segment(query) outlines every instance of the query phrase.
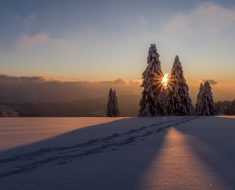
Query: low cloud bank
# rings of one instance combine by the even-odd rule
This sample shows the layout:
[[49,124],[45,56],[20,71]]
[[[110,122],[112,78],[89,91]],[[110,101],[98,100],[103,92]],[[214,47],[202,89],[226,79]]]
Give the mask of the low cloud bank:
[[73,101],[79,99],[88,99],[95,98],[106,97],[108,92],[109,88],[113,87],[117,91],[118,95],[139,95],[141,91],[140,85],[140,81],[130,81],[122,79],[118,79],[111,81],[62,81],[54,79],[50,79],[43,77],[19,77],[3,75],[0,75],[0,87],[1,91],[0,96],[0,101],[3,102],[5,101],[10,102],[17,102],[21,103],[30,102],[36,103],[43,102],[66,102]]
[[[70,102],[72,101],[82,99],[90,99],[107,97],[108,92],[109,88],[114,88],[117,92],[118,96],[123,95],[136,95],[141,96],[142,89],[140,86],[142,81],[136,80],[126,80],[119,78],[115,80],[105,81],[81,81],[73,79],[70,81],[61,80],[49,77],[44,77],[36,76],[32,77],[24,76],[15,77],[17,76],[0,75],[0,87],[1,91],[0,96],[0,102],[6,102],[29,103],[49,103],[47,102],[56,103]],[[214,97],[216,101],[221,100],[231,100],[235,98],[235,86],[234,84],[221,81],[219,82],[210,79],[209,82],[213,85],[213,89]],[[195,102],[198,91],[200,84],[203,80],[196,81],[188,81],[189,86],[190,90],[190,95],[194,104]]]

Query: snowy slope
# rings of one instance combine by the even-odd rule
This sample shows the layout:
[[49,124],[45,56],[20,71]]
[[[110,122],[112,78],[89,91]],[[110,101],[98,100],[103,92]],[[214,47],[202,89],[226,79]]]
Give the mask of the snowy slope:
[[[235,119],[222,117],[155,117],[151,118],[121,118],[115,121],[105,118],[96,125],[97,118],[69,118],[65,120],[56,118],[41,118],[29,122],[26,118],[12,121],[0,120],[1,136],[8,132],[7,128],[25,127],[25,123],[33,125],[34,131],[26,127],[24,132],[17,134],[12,134],[14,138],[9,150],[1,138],[0,142],[2,149],[0,153],[0,190],[14,189],[25,190],[39,189],[48,190],[54,189],[59,190],[64,189],[68,190],[79,189],[109,189],[120,190],[145,189],[149,190],[158,189],[197,189],[220,190],[235,189]],[[26,145],[18,147],[20,140],[31,138]],[[51,132],[53,128],[61,128],[61,132]],[[31,139],[39,133],[42,135],[36,140]],[[68,130],[63,129],[68,125]]]

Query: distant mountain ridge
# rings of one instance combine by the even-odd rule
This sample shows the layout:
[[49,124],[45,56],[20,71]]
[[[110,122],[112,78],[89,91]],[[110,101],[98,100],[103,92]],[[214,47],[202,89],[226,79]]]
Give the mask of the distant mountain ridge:
[[[99,116],[101,117],[106,115],[106,111],[107,99],[106,97],[105,98],[87,99],[83,99],[70,102],[66,103],[28,103],[13,105],[13,109],[17,111],[22,116],[30,116],[53,117],[60,117],[93,116]],[[121,116],[137,116],[137,113],[139,108],[139,104],[140,96],[136,95],[122,95],[118,97],[119,108],[121,113]]]

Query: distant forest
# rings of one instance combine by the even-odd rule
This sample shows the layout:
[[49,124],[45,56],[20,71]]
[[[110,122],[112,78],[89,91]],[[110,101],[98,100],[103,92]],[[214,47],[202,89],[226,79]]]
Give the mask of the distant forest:
[[216,108],[219,114],[231,115],[235,115],[235,99],[232,101],[220,101],[215,103]]

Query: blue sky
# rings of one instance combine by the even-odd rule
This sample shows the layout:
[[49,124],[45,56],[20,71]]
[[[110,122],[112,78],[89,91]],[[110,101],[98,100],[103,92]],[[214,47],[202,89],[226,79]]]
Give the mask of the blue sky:
[[146,56],[150,43],[156,43],[159,52],[163,70],[165,73],[170,71],[175,55],[179,54],[189,83],[196,84],[203,79],[211,79],[219,81],[221,85],[235,79],[234,74],[235,56],[235,1],[231,0],[215,1],[189,0],[167,0],[163,1],[153,0],[121,0],[117,1],[109,0],[105,1],[99,0],[84,1],[74,0],[26,0],[22,1],[16,0],[1,0],[0,5],[0,21],[1,25],[0,36],[0,69],[2,74],[15,75],[36,75],[66,78],[75,78],[81,80],[112,80],[119,78],[130,80],[140,80],[142,71],[146,68]]

